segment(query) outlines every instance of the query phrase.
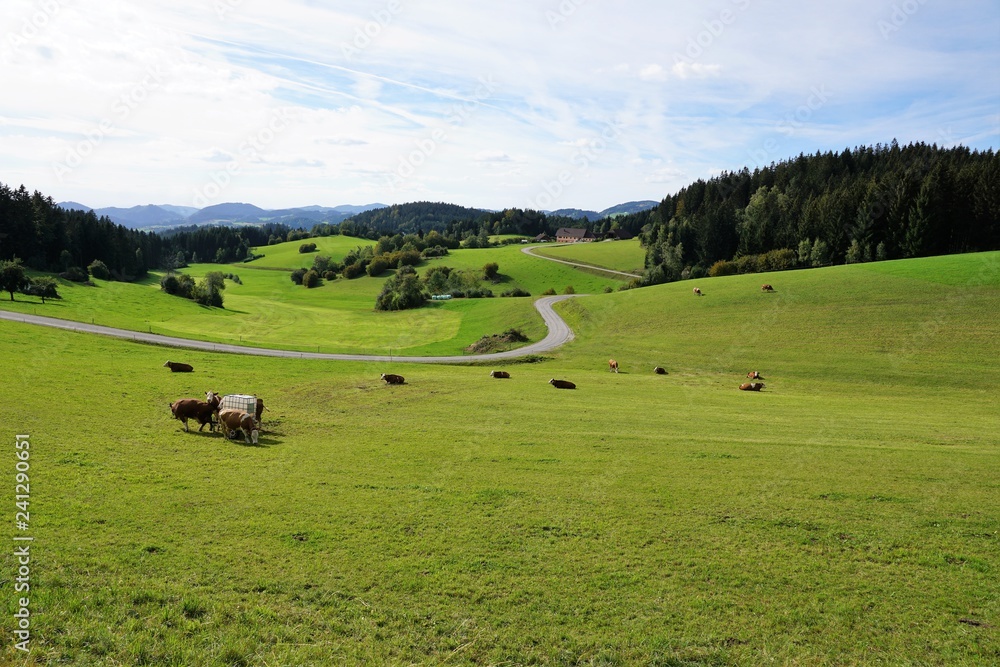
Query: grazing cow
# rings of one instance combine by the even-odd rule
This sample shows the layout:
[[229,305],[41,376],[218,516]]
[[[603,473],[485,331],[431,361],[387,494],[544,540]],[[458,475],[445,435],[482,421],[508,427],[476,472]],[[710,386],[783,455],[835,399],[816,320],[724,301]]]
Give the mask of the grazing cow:
[[264,410],[269,410],[265,406],[263,400],[259,398],[256,399],[255,419],[258,424],[261,424],[262,414]]
[[655,374],[659,374],[662,375],[667,374],[666,370],[664,368],[657,366],[658,367],[654,367],[653,371]]
[[501,379],[510,379],[510,374],[506,371],[502,371],[494,370],[490,372],[490,377]]
[[750,371],[752,372],[748,372],[746,377],[750,379],[763,379],[759,372],[755,371]]
[[618,368],[618,363],[615,359],[610,359],[609,362],[609,370],[615,373],[618,373],[619,367]]
[[744,383],[740,385],[739,389],[745,391],[760,391],[765,387],[764,383],[758,382],[754,382],[752,383]]
[[387,374],[383,373],[380,378],[387,384],[404,384],[405,382],[403,376],[392,374]]
[[693,294],[697,296],[702,296],[702,292],[701,292],[700,288],[695,287],[694,289],[693,287]]
[[773,287],[769,284],[765,284],[761,286],[762,291],[768,292],[772,292],[774,291]]
[[230,437],[238,430],[242,431],[244,438],[246,444],[258,444],[259,433],[252,415],[240,410],[230,409],[224,409],[219,412],[219,416],[220,426],[227,437]]
[[217,412],[221,398],[213,391],[206,394],[207,401],[201,401],[197,399],[181,399],[169,405],[173,416],[184,424],[184,430],[189,433],[188,419],[195,419],[200,422],[199,433],[207,423],[210,427],[210,431],[214,431],[215,423],[212,418]]
[[192,372],[193,368],[191,365],[183,363],[167,361],[163,366],[170,368],[171,372]]
[[563,380],[550,379],[549,383],[558,389],[575,389],[576,385],[572,382]]

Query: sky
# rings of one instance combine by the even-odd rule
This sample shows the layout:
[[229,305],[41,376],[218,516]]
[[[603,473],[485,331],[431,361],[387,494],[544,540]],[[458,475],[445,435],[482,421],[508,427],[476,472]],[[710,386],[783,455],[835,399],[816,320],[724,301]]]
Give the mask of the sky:
[[506,0],[500,3],[445,0],[184,0],[133,2],[122,0],[5,0],[0,36],[0,182],[93,207],[167,204],[198,207],[244,201],[269,209],[300,206],[440,201],[483,208],[598,209],[629,201],[662,198],[699,179],[806,154],[896,141],[1000,149],[1000,2],[989,0],[847,0],[811,3],[785,0]]

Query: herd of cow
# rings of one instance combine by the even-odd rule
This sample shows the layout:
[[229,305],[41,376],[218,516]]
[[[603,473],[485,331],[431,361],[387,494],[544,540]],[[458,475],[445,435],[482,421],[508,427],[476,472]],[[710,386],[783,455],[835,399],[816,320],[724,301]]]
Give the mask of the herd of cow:
[[[180,399],[169,406],[175,418],[183,422],[185,431],[188,431],[188,420],[198,420],[200,432],[207,424],[213,432],[217,423],[227,437],[233,437],[237,431],[242,432],[245,442],[257,445],[262,413],[265,408],[262,399],[256,399],[255,415],[243,410],[228,408],[220,409],[224,399],[217,392],[206,392],[206,400],[190,399]],[[171,372],[193,372],[193,367],[189,364],[167,361],[163,366],[170,368]],[[395,385],[406,384],[402,375],[382,373],[381,378],[386,384]],[[552,378],[548,383],[558,389],[576,389],[576,384],[570,381]],[[766,387],[763,382],[744,382],[738,388],[744,391],[760,391]],[[506,371],[492,370],[489,376],[498,379],[510,379],[510,373]],[[619,363],[614,359],[609,359],[609,371],[619,373]],[[752,371],[747,374],[747,378],[753,380],[763,380],[758,371]],[[761,286],[763,292],[773,292],[774,288],[769,283]],[[664,368],[658,366],[653,369],[654,374],[668,374]],[[692,292],[697,296],[703,295],[700,289],[695,287]]]
[[[225,399],[216,392],[208,391],[205,401],[191,398],[177,400],[169,405],[173,416],[184,424],[185,431],[189,431],[188,420],[196,420],[200,425],[198,430],[202,431],[205,425],[209,425],[211,433],[217,425],[226,437],[234,437],[237,431],[242,432],[246,444],[258,444],[259,430],[263,411],[266,409],[262,399],[256,398],[255,414],[251,414],[243,410],[232,408],[221,408]],[[217,423],[212,417],[218,418]]]

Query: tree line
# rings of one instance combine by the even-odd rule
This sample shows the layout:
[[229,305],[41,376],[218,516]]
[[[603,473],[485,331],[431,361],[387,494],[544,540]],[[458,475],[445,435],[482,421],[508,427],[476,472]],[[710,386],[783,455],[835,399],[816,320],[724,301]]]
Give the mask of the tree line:
[[105,216],[97,217],[93,211],[65,210],[39,191],[29,192],[22,184],[17,190],[0,182],[0,260],[21,259],[27,268],[87,278],[81,267],[106,266],[109,278],[120,280],[132,280],[143,277],[150,268],[168,269],[194,262],[230,263],[251,257],[251,247],[265,245],[277,234],[283,238],[294,231],[283,225],[224,227],[183,227],[162,233],[134,230],[115,223]]
[[894,140],[891,144],[804,155],[763,168],[723,173],[707,181],[700,179],[661,201],[656,209],[628,216],[622,223],[643,229],[640,239],[647,251],[644,283],[651,284],[702,275],[937,255],[1000,249],[1000,156],[992,150],[974,151],[964,147],[944,148],[917,142],[901,148]]

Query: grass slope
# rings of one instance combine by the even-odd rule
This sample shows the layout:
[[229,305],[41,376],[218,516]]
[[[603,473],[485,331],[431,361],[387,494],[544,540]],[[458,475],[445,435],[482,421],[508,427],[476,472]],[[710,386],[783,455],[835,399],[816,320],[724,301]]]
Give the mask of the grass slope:
[[[27,664],[113,665],[434,664],[670,665],[867,664],[985,665],[1000,661],[1000,513],[997,319],[1000,277],[995,254],[770,274],[776,294],[759,293],[760,275],[698,281],[706,296],[694,298],[687,283],[574,300],[564,308],[576,324],[577,340],[546,363],[512,367],[512,380],[491,381],[483,368],[310,362],[184,352],[196,373],[172,375],[160,366],[170,350],[0,321],[0,355],[9,362],[0,390],[5,441],[31,434],[32,652]],[[166,403],[207,391],[259,393],[271,408],[260,448],[180,430]],[[758,395],[734,389],[751,367],[764,373],[768,388]],[[14,628],[15,596],[7,587],[0,629],[9,638]],[[383,386],[378,373],[402,371],[407,385]],[[576,380],[577,391],[552,390],[550,376]],[[5,572],[17,566],[10,548],[0,556]],[[2,660],[25,662],[7,641]],[[608,355],[621,361],[622,374],[607,373]],[[668,367],[667,377],[649,373],[654,362]]]
[[640,244],[638,238],[625,241],[609,241],[586,243],[578,243],[558,246],[544,245],[534,246],[536,254],[620,271],[641,274],[645,263],[645,250]]
[[[313,238],[253,248],[253,253],[264,256],[245,265],[254,268],[273,268],[291,271],[298,268],[308,268],[312,266],[314,257],[321,255],[329,256],[336,261],[342,260],[350,251],[360,247],[375,245],[371,240],[339,235]],[[310,253],[299,253],[299,247],[306,243],[314,243],[318,246],[316,252]]]
[[[0,299],[0,308],[129,329],[204,340],[304,351],[424,355],[455,355],[484,335],[499,333],[511,327],[519,328],[534,342],[547,333],[529,298],[499,298],[500,292],[519,286],[536,296],[549,287],[561,292],[570,284],[578,293],[598,292],[621,283],[616,279],[592,275],[569,267],[525,255],[514,247],[455,251],[447,257],[430,260],[417,269],[421,272],[436,264],[478,271],[488,262],[500,263],[501,280],[491,287],[498,298],[436,302],[420,309],[390,313],[373,312],[374,302],[389,272],[380,278],[337,279],[311,291],[291,283],[288,272],[254,262],[230,266],[198,263],[183,270],[197,279],[209,271],[234,272],[240,277],[242,284],[226,281],[225,309],[212,309],[159,291],[159,274],[134,285],[95,280],[97,287],[87,287],[60,280],[61,300],[49,300],[43,305],[35,298],[19,295],[15,302]],[[285,262],[292,248],[297,256],[298,241],[273,246],[277,263]],[[317,242],[334,240],[353,249],[358,240],[330,236]]]

